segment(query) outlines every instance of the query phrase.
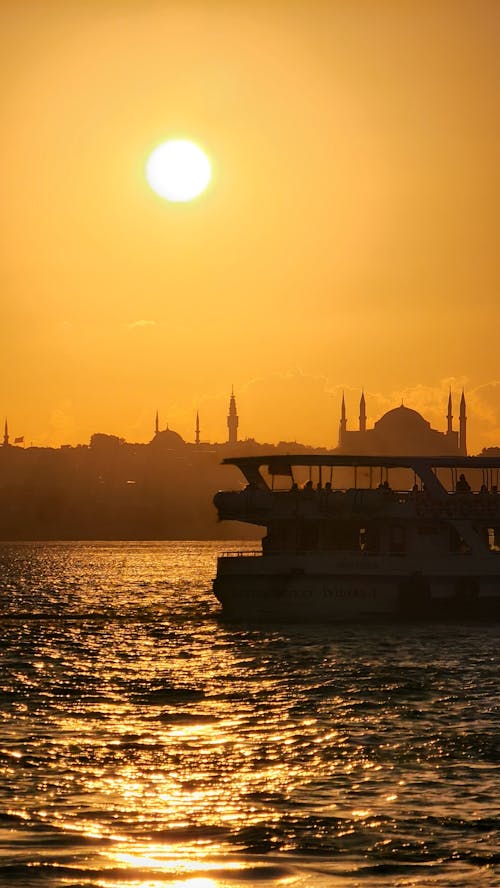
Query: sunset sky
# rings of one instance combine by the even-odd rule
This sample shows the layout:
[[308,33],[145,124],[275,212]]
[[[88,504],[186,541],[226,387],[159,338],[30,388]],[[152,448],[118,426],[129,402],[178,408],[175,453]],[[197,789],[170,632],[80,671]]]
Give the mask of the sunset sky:
[[[3,0],[0,9],[2,139],[0,143],[1,228],[0,255],[2,298],[0,417],[8,416],[10,432],[36,444],[87,443],[93,431],[117,434],[135,442],[152,438],[155,414],[190,441],[198,408],[203,439],[224,441],[229,394],[234,383],[242,435],[273,443],[282,439],[328,446],[337,444],[340,398],[345,389],[349,426],[356,429],[361,388],[365,390],[369,425],[402,399],[443,431],[449,387],[454,395],[455,429],[462,386],[467,396],[470,453],[500,442],[499,292],[500,4],[494,0],[152,0]],[[145,165],[151,150],[165,139],[178,136],[192,139],[208,153],[215,174],[207,192],[189,204],[172,204],[156,196],[146,182]]]

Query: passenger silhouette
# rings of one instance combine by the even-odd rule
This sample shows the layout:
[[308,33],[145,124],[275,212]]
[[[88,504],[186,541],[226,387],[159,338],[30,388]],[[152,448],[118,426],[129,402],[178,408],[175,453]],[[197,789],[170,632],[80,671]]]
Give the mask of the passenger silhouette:
[[471,488],[465,477],[464,473],[460,474],[460,475],[456,485],[456,492],[470,492]]

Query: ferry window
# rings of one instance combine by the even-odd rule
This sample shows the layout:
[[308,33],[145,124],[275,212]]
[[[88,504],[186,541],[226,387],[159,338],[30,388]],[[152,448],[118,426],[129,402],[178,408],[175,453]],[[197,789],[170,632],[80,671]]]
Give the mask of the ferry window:
[[355,550],[359,549],[360,543],[360,530],[359,525],[355,522],[344,520],[339,521],[327,521],[322,529],[322,546],[334,550]]
[[458,532],[454,526],[450,526],[449,530],[450,538],[450,551],[455,553],[464,551],[464,545]]
[[359,545],[361,550],[365,552],[375,552],[379,551],[379,537],[378,530],[373,526],[365,528],[360,528],[359,535]]
[[418,523],[418,534],[423,536],[427,536],[440,533],[440,527],[436,524],[431,521],[423,522]]
[[405,552],[405,529],[400,525],[392,525],[390,529],[390,551],[397,554]]
[[318,546],[318,526],[312,522],[305,522],[300,525],[299,532],[299,549],[316,549]]
[[267,534],[264,538],[265,542],[265,547],[267,551],[274,551],[286,549],[288,547],[290,540],[290,533],[287,524],[282,522],[273,522],[273,524],[269,526]]

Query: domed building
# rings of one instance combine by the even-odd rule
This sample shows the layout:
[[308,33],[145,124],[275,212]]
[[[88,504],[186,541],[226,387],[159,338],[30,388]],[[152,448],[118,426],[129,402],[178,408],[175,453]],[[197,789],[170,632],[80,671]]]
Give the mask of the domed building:
[[156,433],[150,444],[157,449],[168,450],[177,450],[183,448],[186,443],[180,434],[168,428],[164,430]]
[[165,430],[160,430],[159,423],[158,413],[156,414],[155,429],[155,433],[153,438],[149,444],[157,450],[169,451],[172,450],[179,450],[184,448],[186,443],[180,434],[171,429],[167,426]]
[[453,430],[452,401],[451,392],[448,400],[447,429],[444,433],[432,428],[429,422],[418,412],[402,404],[384,414],[370,430],[366,426],[366,408],[364,394],[360,396],[359,429],[355,431],[348,430],[344,395],[342,399],[338,452],[354,455],[398,455],[445,456],[466,455],[466,407],[463,391],[460,402],[459,429]]

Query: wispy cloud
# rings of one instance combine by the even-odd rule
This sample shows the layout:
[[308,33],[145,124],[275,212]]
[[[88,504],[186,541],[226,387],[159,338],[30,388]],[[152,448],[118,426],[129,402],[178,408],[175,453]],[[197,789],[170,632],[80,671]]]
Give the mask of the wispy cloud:
[[154,320],[143,319],[139,319],[134,321],[127,324],[127,327],[130,329],[143,328],[156,326],[157,322]]

